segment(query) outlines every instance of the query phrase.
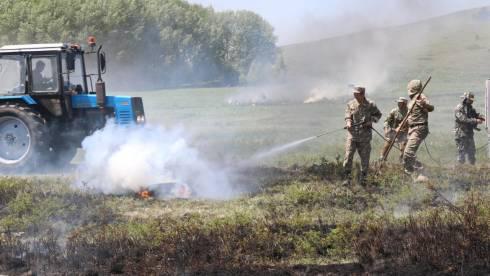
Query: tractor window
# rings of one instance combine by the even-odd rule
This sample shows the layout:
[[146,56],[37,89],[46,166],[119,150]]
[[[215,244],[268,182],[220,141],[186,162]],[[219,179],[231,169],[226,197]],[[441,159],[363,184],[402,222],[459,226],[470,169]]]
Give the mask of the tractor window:
[[32,57],[31,66],[32,64],[32,92],[58,92],[58,78],[57,80],[58,72],[57,60],[56,56],[46,56],[42,57]]
[[6,55],[4,56],[0,56],[0,94],[25,94],[25,84],[26,68],[26,64],[24,56],[16,55]]
[[62,54],[62,68],[64,83],[64,91],[67,92],[78,93],[82,92],[83,88],[83,75],[82,60],[80,54],[75,54],[75,69],[71,71],[67,70],[66,58],[66,54]]

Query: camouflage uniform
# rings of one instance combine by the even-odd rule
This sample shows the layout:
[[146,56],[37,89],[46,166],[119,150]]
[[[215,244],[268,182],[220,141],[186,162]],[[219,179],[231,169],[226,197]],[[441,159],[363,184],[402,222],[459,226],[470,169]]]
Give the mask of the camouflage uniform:
[[[390,144],[392,140],[396,134],[396,130],[408,112],[408,108],[401,109],[399,107],[392,109],[387,118],[386,117],[384,124],[385,136],[386,140],[381,153],[381,159],[388,149]],[[398,135],[396,141],[399,145],[401,152],[399,159],[402,163],[403,153],[407,142],[408,128],[407,123],[404,128],[400,130]],[[408,102],[405,98],[400,97],[399,102]]]
[[467,97],[471,95],[470,93],[465,93],[464,98],[462,102],[456,106],[455,111],[455,139],[458,151],[458,156],[457,158],[458,162],[462,164],[465,163],[465,155],[468,155],[468,160],[471,165],[475,164],[475,154],[474,131],[478,124],[478,118],[481,118],[482,116],[476,112],[471,103],[467,103]]
[[403,161],[405,170],[409,173],[414,172],[414,167],[417,163],[416,158],[416,153],[420,145],[429,133],[428,122],[428,113],[434,111],[434,106],[430,105],[428,98],[424,94],[420,94],[419,99],[427,102],[423,107],[413,99],[418,92],[422,89],[422,84],[420,80],[411,80],[408,86],[409,94],[412,99],[408,106],[408,111],[414,106],[408,118],[407,122],[409,127],[408,134],[408,140],[403,155]]
[[[354,126],[348,130],[345,148],[345,155],[343,165],[345,174],[348,180],[350,180],[352,168],[353,158],[356,151],[358,152],[361,160],[361,181],[364,181],[368,173],[371,148],[372,131],[370,123],[378,121],[382,115],[374,102],[366,98],[365,98],[362,104],[355,99],[351,100],[347,105],[345,113],[345,119],[346,123],[350,123]],[[358,126],[361,123],[366,123]]]

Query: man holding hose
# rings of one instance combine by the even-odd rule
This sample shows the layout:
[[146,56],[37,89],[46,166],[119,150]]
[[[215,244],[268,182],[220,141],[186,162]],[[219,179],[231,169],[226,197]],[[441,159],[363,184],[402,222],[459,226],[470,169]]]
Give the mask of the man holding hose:
[[408,133],[408,140],[403,155],[403,161],[405,172],[410,175],[417,169],[422,168],[421,164],[416,160],[416,153],[421,143],[422,143],[429,133],[428,122],[428,113],[434,111],[434,106],[430,104],[428,98],[423,93],[416,99],[417,94],[421,91],[423,85],[420,80],[411,80],[408,84],[407,88],[410,99],[408,110],[411,110],[412,106],[414,107],[408,117],[407,122],[409,128]]
[[345,177],[346,179],[343,185],[350,185],[353,158],[356,151],[358,152],[361,160],[361,168],[360,183],[365,184],[368,171],[371,148],[372,130],[372,123],[378,121],[382,115],[374,102],[365,97],[365,87],[353,87],[353,93],[354,99],[348,102],[345,114],[346,129],[348,130],[345,151],[345,155],[343,165]]

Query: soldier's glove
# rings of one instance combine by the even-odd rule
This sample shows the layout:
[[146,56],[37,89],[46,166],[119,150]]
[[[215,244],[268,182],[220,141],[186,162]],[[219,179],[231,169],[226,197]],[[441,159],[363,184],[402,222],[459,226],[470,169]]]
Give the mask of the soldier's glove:
[[481,124],[485,121],[480,118],[476,118],[478,119],[476,120],[477,124]]
[[346,126],[344,128],[348,130],[351,130],[352,128],[352,122],[351,121],[347,121],[346,124]]
[[417,98],[416,102],[421,108],[425,108],[427,104],[426,100],[422,98],[418,99]]

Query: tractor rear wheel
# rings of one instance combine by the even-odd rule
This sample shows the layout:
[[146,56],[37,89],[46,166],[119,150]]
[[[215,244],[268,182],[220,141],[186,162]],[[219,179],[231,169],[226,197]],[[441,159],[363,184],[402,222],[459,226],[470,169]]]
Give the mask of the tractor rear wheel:
[[46,122],[40,113],[26,106],[14,103],[0,105],[0,170],[7,172],[20,172],[31,171],[39,167],[42,157],[45,156],[49,144],[46,140],[47,134]]

